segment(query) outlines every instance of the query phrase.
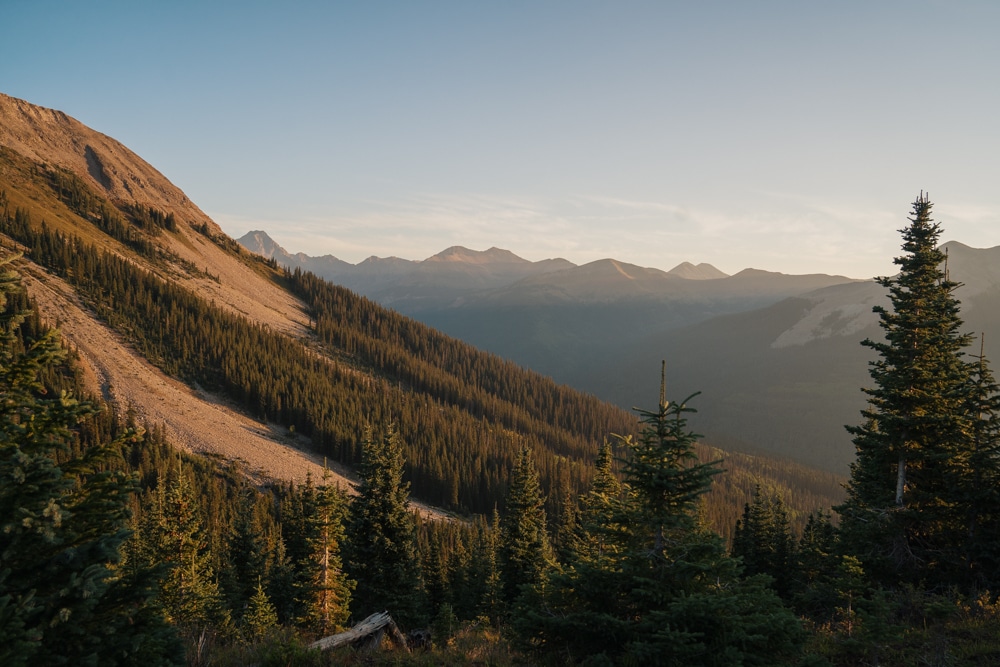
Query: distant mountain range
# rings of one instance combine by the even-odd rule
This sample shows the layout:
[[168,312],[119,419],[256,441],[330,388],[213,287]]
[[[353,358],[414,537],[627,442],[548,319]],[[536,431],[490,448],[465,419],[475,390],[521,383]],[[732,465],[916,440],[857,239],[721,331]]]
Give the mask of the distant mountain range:
[[[873,306],[888,304],[884,289],[874,282],[821,274],[792,275],[749,269],[730,276],[707,264],[684,263],[667,272],[606,259],[578,266],[560,259],[530,262],[497,247],[481,252],[455,247],[422,261],[372,257],[354,266],[330,256],[315,258],[289,253],[259,230],[239,239],[240,243],[283,264],[312,271],[449,334],[624,407],[643,405],[656,388],[656,374],[649,371],[666,358],[671,396],[702,391],[692,423],[713,442],[729,448],[778,454],[843,474],[854,455],[844,424],[856,424],[866,400],[860,388],[869,384],[867,366],[872,354],[859,341],[881,336]],[[968,331],[1000,331],[1000,248],[982,250],[949,241],[949,268],[953,278],[965,284],[960,290]],[[987,353],[996,347],[987,339]]]

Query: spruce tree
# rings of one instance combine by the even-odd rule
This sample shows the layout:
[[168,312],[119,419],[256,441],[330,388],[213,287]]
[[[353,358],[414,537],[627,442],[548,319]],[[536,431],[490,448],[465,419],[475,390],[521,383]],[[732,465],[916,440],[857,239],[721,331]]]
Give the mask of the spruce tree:
[[894,586],[904,583],[959,584],[962,558],[953,540],[957,527],[964,520],[955,509],[967,491],[952,485],[962,476],[954,467],[967,459],[972,420],[967,410],[971,384],[969,366],[963,359],[963,349],[969,345],[971,336],[960,332],[959,302],[954,293],[959,284],[950,280],[944,266],[945,256],[937,246],[941,228],[931,217],[931,202],[923,193],[914,203],[909,226],[901,230],[903,254],[893,261],[900,267],[899,275],[876,279],[888,290],[892,308],[875,307],[885,339],[862,341],[879,355],[868,367],[874,386],[863,390],[869,396],[861,426],[849,427],[858,455],[851,469],[847,500],[838,509],[843,518],[842,529],[847,552],[857,556],[866,572],[881,585]]
[[255,591],[248,601],[248,605],[242,619],[244,635],[250,641],[260,640],[272,629],[278,625],[277,611],[264,590],[263,586],[259,581]]
[[699,463],[694,447],[699,436],[687,430],[686,414],[695,411],[686,404],[698,394],[691,395],[680,404],[668,402],[665,397],[665,376],[661,380],[660,402],[657,411],[639,410],[640,423],[644,425],[638,439],[620,438],[622,444],[629,452],[622,471],[638,504],[638,518],[643,524],[636,536],[647,543],[653,554],[663,550],[667,535],[673,531],[688,532],[695,527],[697,503],[710,486],[712,477],[720,473],[719,462]]
[[223,628],[229,624],[230,612],[226,607],[216,577],[200,507],[189,477],[182,469],[179,460],[177,468],[167,480],[162,476],[144,506],[140,529],[141,558],[147,566],[162,564],[168,568],[161,583],[157,602],[170,622],[190,633],[197,633],[206,628]]
[[255,590],[255,582],[263,581],[267,573],[268,545],[259,522],[255,516],[256,492],[248,486],[242,486],[237,501],[237,509],[226,542],[226,560],[221,579],[229,608],[234,611],[235,620],[238,624]]
[[611,445],[606,439],[599,449],[594,476],[591,487],[582,499],[582,505],[579,536],[576,541],[576,560],[598,562],[619,557],[627,545],[629,530],[627,512],[630,500],[627,495],[629,488],[620,482],[613,470],[614,457]]
[[746,504],[742,518],[737,521],[733,540],[732,555],[741,558],[745,575],[765,574],[773,578],[773,587],[783,598],[787,598],[791,590],[791,567],[793,563],[794,544],[784,503],[780,496],[773,494],[764,494],[757,485],[752,501]]
[[952,539],[954,544],[961,545],[964,579],[961,584],[969,590],[995,590],[1000,581],[1000,390],[983,352],[985,341],[983,336],[980,341],[980,353],[970,365],[970,384],[965,411],[970,419],[969,446],[948,468],[950,474],[949,485],[964,492],[956,499],[964,511],[964,521]]
[[356,582],[352,612],[359,620],[374,612],[387,611],[402,625],[411,625],[422,621],[421,599],[422,583],[416,544],[415,526],[408,499],[409,484],[403,481],[404,462],[401,443],[395,425],[391,424],[378,436],[368,428],[362,446],[361,461],[358,470],[359,481],[358,496],[351,501],[347,533],[348,573]]
[[306,517],[309,528],[310,557],[306,565],[307,581],[306,589],[304,622],[306,626],[324,636],[340,630],[349,617],[349,607],[353,582],[349,580],[344,570],[341,556],[345,535],[344,522],[346,518],[347,502],[345,495],[330,483],[330,472],[325,467],[323,480],[324,484],[316,490],[310,516]]
[[830,514],[820,511],[809,515],[795,553],[796,561],[793,569],[794,585],[792,592],[793,605],[798,612],[818,623],[833,621],[834,610],[839,602],[840,578],[842,561],[839,552],[837,529],[832,523]]
[[504,609],[503,580],[500,562],[500,554],[502,535],[501,519],[498,510],[494,507],[490,523],[480,523],[474,548],[472,568],[475,577],[474,581],[479,584],[474,592],[478,600],[477,610],[494,624],[498,624]]
[[523,446],[518,455],[506,499],[506,509],[501,522],[500,569],[503,580],[503,591],[505,603],[511,604],[517,600],[524,588],[538,585],[552,564],[552,556],[547,531],[545,504],[531,450]]
[[[595,478],[606,490],[592,495],[584,505],[612,517],[612,529],[597,540],[585,535],[580,544],[588,545],[564,572],[554,572],[540,592],[540,603],[515,620],[515,626],[530,648],[569,664],[776,665],[797,655],[803,636],[800,624],[760,576],[741,580],[739,562],[728,556],[719,536],[706,530],[697,519],[698,503],[719,471],[715,463],[699,463],[693,449],[697,436],[686,428],[686,413],[693,411],[684,403],[667,403],[662,390],[657,411],[640,411],[644,427],[638,439],[618,438],[628,455],[622,466],[627,479],[618,500],[613,498],[615,485],[603,473]],[[584,509],[585,527],[591,510]]]

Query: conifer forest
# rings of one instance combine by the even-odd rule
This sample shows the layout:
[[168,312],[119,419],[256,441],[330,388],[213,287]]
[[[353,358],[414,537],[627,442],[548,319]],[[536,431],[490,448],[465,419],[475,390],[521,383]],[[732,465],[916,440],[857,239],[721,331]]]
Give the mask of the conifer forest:
[[[848,428],[857,454],[844,485],[757,457],[710,448],[688,427],[688,416],[710,398],[671,395],[669,364],[648,371],[661,377],[661,392],[632,414],[457,341],[315,276],[251,255],[206,226],[195,231],[306,304],[311,338],[308,346],[243,318],[167,277],[183,263],[155,240],[188,223],[152,207],[114,205],[68,170],[24,165],[6,151],[3,163],[91,226],[89,237],[0,193],[2,319],[0,330],[0,664],[13,667],[40,665],[747,665],[1000,665],[1000,391],[976,333],[966,331],[928,197],[917,197],[902,233],[897,275],[879,279],[891,306],[876,306],[883,337],[860,342],[873,352],[865,408]],[[165,374],[224,397],[242,410],[308,438],[317,454],[354,471],[357,483],[349,490],[322,474],[299,483],[248,475],[237,462],[182,452],[156,423],[143,423],[88,390],[76,352],[40,314],[21,282],[28,260],[66,282],[98,317]],[[409,641],[323,650],[309,646],[385,610]],[[417,500],[438,514],[416,511]]]

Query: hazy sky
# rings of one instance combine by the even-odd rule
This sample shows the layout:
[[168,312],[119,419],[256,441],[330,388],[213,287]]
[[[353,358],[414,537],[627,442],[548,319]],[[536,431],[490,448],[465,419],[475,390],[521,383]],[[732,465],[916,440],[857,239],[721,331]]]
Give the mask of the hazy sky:
[[422,259],[454,244],[482,250],[496,245],[533,260],[561,256],[579,264],[606,257],[667,270],[681,261],[708,262],[731,274],[747,266],[790,273],[823,272],[865,277],[890,273],[910,204],[922,189],[929,191],[946,239],[986,248],[1000,243],[1000,2],[962,0],[729,2],[528,1],[382,2],[198,2],[1,0],[0,92],[58,109],[123,142],[171,179],[232,236],[262,228],[288,249],[358,261],[372,254]]

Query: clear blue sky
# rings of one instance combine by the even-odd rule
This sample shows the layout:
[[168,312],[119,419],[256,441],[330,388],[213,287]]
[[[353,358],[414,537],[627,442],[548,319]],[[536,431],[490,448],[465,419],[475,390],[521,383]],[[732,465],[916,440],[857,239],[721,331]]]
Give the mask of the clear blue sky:
[[234,236],[263,228],[288,249],[358,261],[372,254],[421,259],[455,244],[481,250],[496,245],[533,260],[559,256],[581,263],[605,257],[666,269],[682,261],[711,263],[730,273],[749,266],[790,273],[823,272],[865,277],[890,273],[909,206],[921,189],[929,191],[945,236],[980,248],[1000,244],[1000,2],[931,1],[787,2],[470,1],[440,2],[200,2],[4,0],[0,15],[0,92],[58,109],[123,142],[159,169]]

